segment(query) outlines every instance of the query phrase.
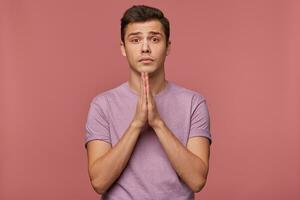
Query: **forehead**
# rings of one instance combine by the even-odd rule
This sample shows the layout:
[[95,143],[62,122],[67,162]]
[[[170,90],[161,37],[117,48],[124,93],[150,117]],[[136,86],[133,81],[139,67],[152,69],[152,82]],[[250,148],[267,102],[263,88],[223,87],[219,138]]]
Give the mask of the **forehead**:
[[163,28],[162,24],[157,20],[150,20],[152,21],[140,22],[129,23],[126,28],[125,37],[128,37],[129,35],[138,34],[150,34],[154,32],[156,32],[161,33],[162,37],[164,35]]

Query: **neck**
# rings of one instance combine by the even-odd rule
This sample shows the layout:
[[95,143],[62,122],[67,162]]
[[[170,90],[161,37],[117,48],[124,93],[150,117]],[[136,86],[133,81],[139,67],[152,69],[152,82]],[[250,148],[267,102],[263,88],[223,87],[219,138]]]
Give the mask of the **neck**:
[[[151,91],[154,96],[164,89],[165,88],[167,83],[165,79],[165,74],[163,69],[161,73],[154,74],[152,73],[148,73],[149,82],[149,86]],[[141,74],[140,72],[130,71],[129,79],[128,81],[129,87],[138,93],[140,93],[140,86],[141,78]]]

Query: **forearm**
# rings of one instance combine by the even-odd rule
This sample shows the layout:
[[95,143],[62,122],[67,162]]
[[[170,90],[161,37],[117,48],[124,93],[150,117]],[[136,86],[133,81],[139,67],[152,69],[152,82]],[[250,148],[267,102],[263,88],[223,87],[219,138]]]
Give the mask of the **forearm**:
[[162,120],[154,129],[158,138],[164,149],[173,167],[181,179],[195,192],[199,192],[203,188],[205,184],[208,171],[208,168],[202,160],[187,149],[176,137],[166,125]]
[[130,124],[124,134],[120,139],[116,145],[109,150],[106,154],[95,161],[91,168],[92,173],[91,178],[92,184],[94,188],[97,192],[101,194],[107,190],[120,175],[125,167],[131,155],[140,133],[141,129],[137,127],[132,124]]

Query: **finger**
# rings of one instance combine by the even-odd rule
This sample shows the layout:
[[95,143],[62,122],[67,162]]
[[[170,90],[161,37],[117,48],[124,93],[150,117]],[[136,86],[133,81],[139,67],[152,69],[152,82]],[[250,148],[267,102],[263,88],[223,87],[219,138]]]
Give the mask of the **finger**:
[[147,98],[147,94],[146,81],[146,77],[144,72],[144,99],[146,103],[147,105],[148,103]]
[[155,106],[155,102],[154,95],[153,95],[151,86],[149,81],[149,77],[148,80],[148,85],[149,97],[149,101],[150,101],[152,106]]
[[143,83],[144,89],[144,102],[147,108],[148,101],[147,100],[147,91],[146,84],[146,80],[145,71],[144,74],[144,85]]
[[143,87],[144,85],[144,91],[146,101],[147,99],[147,92],[146,81],[146,77],[144,72],[143,74],[144,82]]
[[150,89],[149,78],[147,73],[146,78],[146,84],[147,98],[148,104],[151,105],[152,103],[151,94]]
[[143,75],[141,72],[140,83],[140,93],[139,94],[141,105],[143,105],[144,101],[144,91],[143,93],[144,89],[144,84]]
[[144,93],[145,90],[144,83],[145,85],[144,81],[145,83],[144,74],[142,71],[142,87],[141,94],[143,102],[144,105],[145,103],[145,91]]

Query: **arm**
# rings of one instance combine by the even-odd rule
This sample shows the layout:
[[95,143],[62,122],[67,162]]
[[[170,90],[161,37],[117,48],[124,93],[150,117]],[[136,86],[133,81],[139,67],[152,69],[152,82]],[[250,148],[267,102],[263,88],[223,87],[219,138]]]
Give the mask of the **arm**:
[[[89,173],[91,182],[94,189],[97,193],[102,194],[107,190],[120,175],[123,170],[127,164],[136,143],[139,135],[141,131],[147,123],[147,112],[146,97],[146,93],[144,85],[144,81],[142,78],[140,81],[140,93],[136,108],[136,112],[132,121],[122,137],[113,148],[108,144],[106,142],[97,140],[89,142],[87,147],[88,149],[89,169]],[[98,127],[97,131],[98,130],[106,130]],[[99,120],[97,120],[92,123],[95,123]]]
[[199,192],[205,185],[209,167],[209,140],[204,137],[193,137],[188,140],[187,148],[181,143],[166,125],[162,120],[157,127],[153,127],[172,165],[182,180],[191,188],[194,193]]
[[98,140],[94,140],[88,143],[87,146],[88,153],[89,173],[91,182],[94,189],[98,194],[103,194],[113,183],[120,175],[125,167],[131,155],[138,138],[141,128],[135,126],[131,123],[126,131],[116,145],[112,148],[110,144],[103,141]]
[[[168,157],[172,165],[178,174],[183,180],[192,190],[194,192],[199,192],[205,185],[208,172],[209,141],[207,138],[201,137],[196,137],[196,140],[194,137],[188,141],[187,148],[181,144],[181,143],[171,131],[164,122],[161,118],[156,106],[155,100],[151,91],[147,74],[146,73],[145,81],[147,96],[148,120],[150,125],[154,130]],[[197,135],[198,131],[202,131],[207,130],[209,123],[209,117],[205,104],[200,104],[206,102],[200,99],[196,106],[193,110],[191,121],[192,125],[191,130],[193,135]]]

